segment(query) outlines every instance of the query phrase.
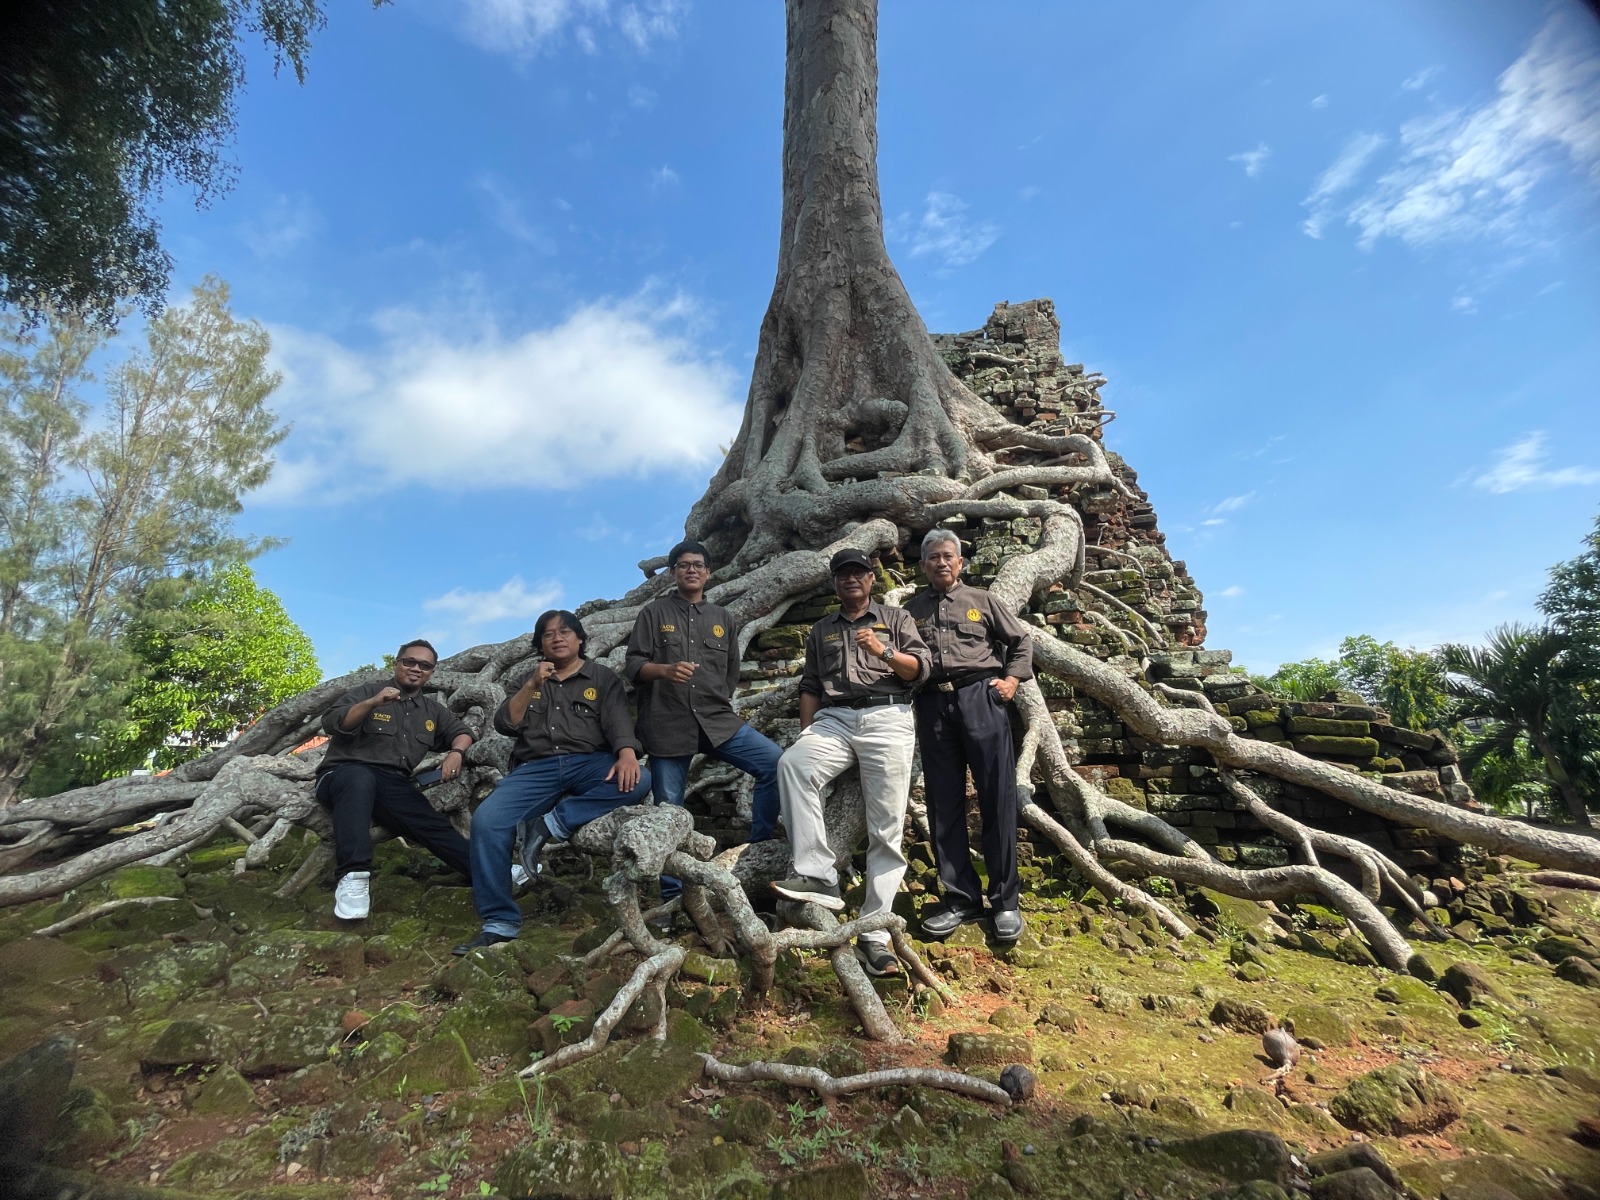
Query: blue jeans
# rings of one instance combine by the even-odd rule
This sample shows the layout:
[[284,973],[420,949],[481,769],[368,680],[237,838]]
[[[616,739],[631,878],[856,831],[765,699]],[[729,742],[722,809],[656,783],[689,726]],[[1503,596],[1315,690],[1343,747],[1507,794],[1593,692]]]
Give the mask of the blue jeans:
[[511,938],[519,932],[523,916],[512,895],[510,864],[516,828],[520,822],[543,816],[553,835],[567,837],[583,824],[618,807],[640,803],[651,788],[650,772],[642,770],[637,786],[629,792],[619,791],[616,782],[604,779],[615,763],[614,755],[603,752],[584,754],[557,755],[526,762],[508,774],[473,814],[471,842],[474,904],[487,932]]
[[[720,746],[706,747],[702,733],[702,749],[708,755],[753,776],[755,780],[750,841],[755,843],[775,836],[780,809],[776,767],[782,754],[781,748],[750,725],[745,724]],[[654,777],[654,794],[657,803],[684,806],[686,781],[692,755],[668,757],[651,754],[649,761]],[[663,876],[661,882],[662,899],[671,899],[681,893],[682,883],[672,876]]]

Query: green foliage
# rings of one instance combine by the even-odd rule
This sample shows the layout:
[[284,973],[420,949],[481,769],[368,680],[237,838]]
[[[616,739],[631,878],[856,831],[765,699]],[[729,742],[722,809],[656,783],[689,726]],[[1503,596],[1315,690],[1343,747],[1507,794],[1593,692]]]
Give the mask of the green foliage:
[[1600,517],[1596,518],[1594,529],[1584,539],[1586,549],[1576,557],[1551,569],[1549,584],[1537,603],[1554,628],[1566,638],[1561,677],[1568,690],[1553,712],[1554,737],[1579,789],[1590,798],[1600,798]]
[[15,321],[0,327],[0,460],[6,476],[0,498],[0,731],[0,804],[9,800],[27,779],[29,792],[43,795],[74,780],[79,742],[118,714],[139,662],[124,637],[142,613],[176,604],[171,579],[203,581],[220,565],[245,561],[267,544],[238,537],[231,528],[242,494],[267,480],[273,450],[286,433],[265,403],[280,378],[265,366],[270,341],[261,327],[232,317],[226,285],[208,278],[185,306],[171,308],[147,325],[142,346],[106,371],[104,411],[93,413],[78,393],[90,380],[88,361],[104,347],[104,335],[72,319],[52,320],[40,330],[25,330]]
[[1586,803],[1573,779],[1583,750],[1571,737],[1576,716],[1572,711],[1577,696],[1566,655],[1571,639],[1558,628],[1512,625],[1494,629],[1483,647],[1449,644],[1440,649],[1450,693],[1458,699],[1458,718],[1480,732],[1462,759],[1477,779],[1478,766],[1492,753],[1508,765],[1517,761],[1517,739],[1524,739],[1543,763],[1545,775],[1575,822],[1588,823]]
[[319,0],[15,0],[0,45],[0,179],[6,180],[0,210],[0,301],[33,317],[69,311],[110,323],[127,296],[140,297],[151,310],[159,309],[172,263],[160,245],[153,207],[168,182],[190,189],[201,206],[230,186],[232,170],[221,156],[234,130],[234,96],[246,73],[240,35],[256,35],[302,79],[310,37],[324,22]]
[[1434,653],[1403,648],[1364,634],[1343,639],[1336,662],[1314,658],[1282,664],[1272,676],[1253,675],[1251,680],[1271,694],[1292,700],[1313,701],[1339,690],[1352,691],[1369,703],[1385,709],[1396,723],[1421,731],[1438,726],[1448,721],[1450,705],[1441,664]]
[[1548,816],[1551,811],[1552,788],[1542,760],[1532,749],[1525,737],[1514,736],[1508,740],[1462,727],[1459,733],[1463,757],[1469,768],[1472,785],[1479,799],[1499,811],[1530,817]]
[[[141,665],[128,696],[123,716],[100,724],[97,751],[85,757],[86,775],[103,779],[147,763],[164,771],[222,743],[278,703],[315,685],[321,678],[311,641],[287,614],[277,596],[257,584],[249,567],[239,562],[224,568],[207,581],[183,587],[179,581],[164,581],[147,594],[147,604],[130,625],[124,644]],[[165,606],[158,597],[175,593],[179,602]]]

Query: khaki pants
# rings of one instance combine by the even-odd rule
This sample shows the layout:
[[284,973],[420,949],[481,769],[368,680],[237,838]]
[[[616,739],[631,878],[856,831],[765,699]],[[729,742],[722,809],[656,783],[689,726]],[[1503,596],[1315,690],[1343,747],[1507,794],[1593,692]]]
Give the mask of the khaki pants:
[[[780,802],[798,874],[837,884],[836,860],[851,852],[852,847],[831,848],[827,840],[821,793],[824,787],[854,764],[859,768],[868,837],[866,893],[860,916],[889,912],[908,863],[901,849],[915,745],[915,726],[910,704],[895,704],[859,709],[825,707],[783,755],[778,767]],[[865,940],[887,945],[890,934],[882,931],[862,935]]]

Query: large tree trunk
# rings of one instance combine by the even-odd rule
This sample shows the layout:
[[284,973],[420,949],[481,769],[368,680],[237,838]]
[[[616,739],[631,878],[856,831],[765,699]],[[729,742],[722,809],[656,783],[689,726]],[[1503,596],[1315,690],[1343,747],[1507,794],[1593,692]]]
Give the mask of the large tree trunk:
[[[789,0],[787,14],[782,213],[776,285],[763,322],[743,425],[723,467],[689,517],[688,529],[737,570],[757,565],[779,552],[834,541],[848,522],[879,514],[904,523],[917,519],[922,504],[959,496],[975,464],[970,433],[994,418],[943,364],[885,249],[877,172],[877,6],[875,0]],[[873,482],[841,490],[834,484],[855,479]],[[892,478],[922,472],[926,478]]]

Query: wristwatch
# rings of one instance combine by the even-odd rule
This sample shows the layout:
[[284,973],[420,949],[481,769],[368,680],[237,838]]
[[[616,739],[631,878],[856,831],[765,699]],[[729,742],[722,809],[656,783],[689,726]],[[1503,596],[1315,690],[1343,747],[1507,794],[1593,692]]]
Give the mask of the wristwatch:
[[879,656],[885,663],[891,663],[897,652],[891,647],[887,645]]

